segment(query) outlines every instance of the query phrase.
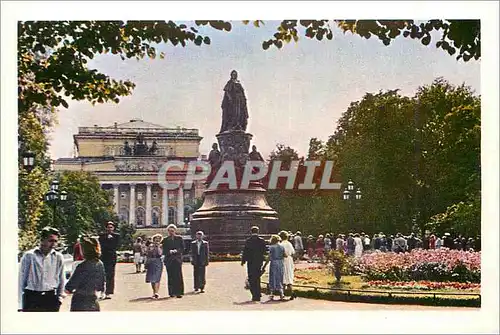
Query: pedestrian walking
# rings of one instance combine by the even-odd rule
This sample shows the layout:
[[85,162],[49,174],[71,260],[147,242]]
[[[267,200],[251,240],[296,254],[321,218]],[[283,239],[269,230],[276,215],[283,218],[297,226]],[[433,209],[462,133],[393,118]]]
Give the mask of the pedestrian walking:
[[117,260],[117,256],[116,252],[120,245],[120,235],[114,232],[115,230],[115,225],[112,221],[108,221],[106,225],[106,232],[99,236],[99,241],[101,248],[101,260],[104,266],[105,271],[106,275],[106,286],[105,295],[101,298],[107,299],[111,299],[111,295],[114,294],[115,269]]
[[281,239],[278,235],[272,235],[270,240],[269,253],[270,266],[269,271],[269,288],[270,300],[273,300],[275,293],[279,294],[280,300],[284,299],[283,285],[285,249],[282,245],[278,243]]
[[324,249],[325,255],[329,255],[330,252],[332,248],[332,243],[331,236],[333,236],[329,233],[328,232],[325,236],[324,243]]
[[312,262],[313,258],[315,254],[315,247],[316,243],[314,237],[311,235],[309,235],[307,239],[306,245],[307,249],[308,262]]
[[433,234],[431,234],[429,238],[429,249],[436,249],[436,236]]
[[41,232],[41,240],[39,246],[27,252],[22,256],[19,277],[19,310],[26,312],[58,312],[64,296],[63,292],[65,279],[64,274],[64,260],[63,255],[55,250],[61,233],[56,229],[51,227],[44,227]]
[[407,242],[403,237],[401,233],[397,233],[393,243],[392,251],[393,251],[396,253],[403,253],[407,251]]
[[355,251],[354,235],[353,233],[349,233],[348,237],[346,243],[347,241],[347,253],[349,256],[353,256]]
[[74,295],[72,297],[70,311],[100,311],[100,307],[98,301],[97,292],[103,292],[105,289],[105,274],[104,265],[100,259],[100,245],[98,239],[93,237],[82,237],[82,249],[84,255],[84,259],[76,268],[65,287],[66,293]]
[[344,242],[342,233],[337,235],[336,244],[336,250],[344,252]]
[[298,260],[302,259],[304,252],[304,247],[302,239],[302,235],[300,231],[297,231],[293,239],[294,246],[296,259]]
[[441,249],[439,248],[443,247],[443,243],[444,235],[443,237],[443,238],[442,238],[438,236],[436,237],[435,248],[437,249]]
[[146,283],[150,283],[153,291],[152,299],[159,299],[159,291],[162,274],[163,270],[163,266],[161,258],[163,253],[162,246],[162,242],[163,238],[161,234],[156,234],[152,236],[152,240],[149,244],[146,251],[147,258],[146,275],[145,279]]
[[388,248],[387,247],[387,239],[384,233],[381,232],[379,235],[380,245],[380,251],[383,252],[387,252]]
[[357,258],[361,258],[363,251],[363,243],[361,239],[360,234],[356,233],[353,239],[354,247],[354,256]]
[[171,223],[167,228],[168,236],[164,238],[162,243],[163,247],[164,262],[167,274],[168,282],[168,293],[170,297],[182,298],[184,294],[184,286],[182,270],[182,255],[184,247],[182,237],[176,234],[177,227]]
[[203,240],[204,233],[202,231],[198,231],[195,235],[197,240],[191,242],[191,264],[193,265],[194,287],[194,291],[196,292],[205,293],[204,289],[206,284],[206,268],[209,263],[209,247],[208,242]]
[[243,267],[247,263],[247,268],[248,280],[252,297],[252,301],[257,302],[261,300],[261,288],[260,279],[263,272],[262,268],[267,250],[265,240],[258,236],[259,231],[259,227],[253,226],[251,229],[251,237],[246,240],[243,252],[241,264]]
[[137,237],[136,241],[133,245],[134,261],[134,263],[136,267],[136,273],[141,273],[142,262],[143,260],[144,250],[141,237]]
[[294,272],[294,266],[293,255],[295,254],[295,250],[293,246],[287,238],[287,232],[283,231],[279,233],[281,240],[281,244],[284,248],[285,252],[284,265],[283,280],[284,290],[290,294],[290,300],[293,300],[295,297],[295,293],[293,292]]
[[317,240],[316,241],[316,252],[315,254],[321,263],[322,259],[323,261],[325,243],[324,241],[324,237],[323,235],[319,235]]
[[365,234],[363,237],[363,250],[364,252],[368,252],[370,250],[371,246],[371,241],[368,234]]
[[77,265],[81,263],[84,259],[83,250],[81,244],[81,235],[79,235],[73,248],[73,255],[72,274],[75,270]]

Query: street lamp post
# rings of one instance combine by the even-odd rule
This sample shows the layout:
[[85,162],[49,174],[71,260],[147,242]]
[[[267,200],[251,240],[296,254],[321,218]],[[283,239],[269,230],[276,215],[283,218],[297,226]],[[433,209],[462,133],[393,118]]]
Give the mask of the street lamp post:
[[59,192],[59,181],[57,180],[53,180],[51,184],[51,189],[47,192],[45,196],[45,201],[46,199],[47,203],[51,205],[53,218],[53,224],[55,227],[56,223],[56,209],[58,204],[60,203],[64,203],[67,199],[67,193],[68,192],[64,191]]
[[353,206],[356,206],[356,202],[357,204],[362,198],[362,193],[359,187],[357,187],[357,189],[355,184],[352,180],[348,180],[347,186],[344,190],[343,195],[343,200],[348,202],[349,210],[349,217],[351,230],[354,224],[354,213]]
[[23,166],[26,170],[31,171],[34,166],[35,160],[35,155],[34,153],[30,151],[27,151],[23,153]]
[[23,141],[22,140],[21,136],[18,136],[18,152],[22,158],[22,164],[23,168],[29,171],[31,171],[34,166],[35,162],[35,153],[29,150],[25,150],[25,145]]

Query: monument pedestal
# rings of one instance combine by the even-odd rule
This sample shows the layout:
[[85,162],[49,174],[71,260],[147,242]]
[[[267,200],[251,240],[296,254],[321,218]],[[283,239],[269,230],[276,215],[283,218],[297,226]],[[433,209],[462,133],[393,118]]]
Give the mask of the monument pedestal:
[[[215,189],[207,189],[204,193],[204,201],[202,206],[192,215],[191,230],[193,237],[197,230],[202,230],[210,244],[210,249],[212,253],[238,254],[243,250],[245,241],[250,235],[251,226],[259,226],[262,237],[267,237],[271,234],[277,233],[279,228],[279,221],[277,212],[270,207],[265,196],[266,190],[262,187],[261,183],[251,182],[248,188],[240,189],[240,176],[237,176],[238,189],[231,190],[225,184]],[[235,167],[241,171],[244,167],[249,157],[249,148],[252,135],[239,130],[234,130],[218,134],[217,138],[221,149],[221,161],[234,161]]]
[[265,197],[266,190],[257,185],[250,185],[250,188],[246,190],[207,190],[204,194],[205,197],[203,205],[193,214],[191,224],[191,231],[194,235],[195,231],[202,230],[207,235],[207,239],[210,243],[210,251],[214,253],[223,253],[236,254],[240,253],[243,249],[245,241],[250,235],[250,228],[253,226],[259,226],[261,235],[269,235],[278,232],[279,226],[279,222],[277,212],[270,207]]

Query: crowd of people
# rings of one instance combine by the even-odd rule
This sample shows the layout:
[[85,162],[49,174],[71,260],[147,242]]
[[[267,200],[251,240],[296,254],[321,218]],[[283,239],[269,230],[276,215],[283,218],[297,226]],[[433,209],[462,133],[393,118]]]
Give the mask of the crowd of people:
[[293,242],[297,257],[301,259],[305,258],[310,261],[317,260],[321,260],[325,258],[325,254],[333,250],[343,251],[347,255],[357,257],[361,257],[363,253],[380,251],[381,252],[409,252],[414,249],[437,249],[444,247],[451,249],[464,250],[468,251],[473,250],[480,250],[480,241],[479,236],[475,239],[471,237],[467,238],[461,235],[454,237],[449,233],[446,233],[441,237],[435,234],[427,234],[421,238],[412,232],[408,237],[400,233],[393,235],[386,235],[382,232],[375,234],[370,238],[369,234],[361,233],[337,234],[336,239],[334,234],[328,233],[315,237],[311,235],[304,237],[299,230],[294,234],[290,234],[290,238]]
[[[81,236],[74,247],[74,269],[71,276],[66,283],[63,255],[55,250],[60,236],[59,230],[47,226],[42,230],[40,245],[24,254],[21,260],[19,279],[19,311],[59,311],[62,300],[68,294],[72,294],[71,311],[100,311],[99,299],[110,299],[114,292],[115,271],[120,235],[114,232],[115,226],[113,222],[108,222],[104,233],[98,236]],[[242,253],[241,266],[247,265],[247,282],[254,302],[261,301],[261,278],[269,263],[269,297],[272,301],[277,294],[283,301],[288,294],[292,301],[295,297],[293,290],[295,261],[306,259],[310,262],[317,260],[324,260],[326,254],[333,250],[339,250],[350,256],[359,257],[368,252],[407,252],[417,248],[432,249],[446,248],[464,250],[478,250],[479,240],[460,236],[454,238],[447,232],[442,238],[430,233],[421,239],[413,233],[408,236],[400,234],[387,236],[383,233],[375,234],[372,238],[363,233],[338,234],[335,239],[330,232],[324,235],[303,237],[299,230],[294,234],[283,230],[277,235],[272,235],[268,243],[259,235],[259,227],[253,226]],[[182,237],[176,233],[176,225],[168,225],[166,237],[157,234],[145,240],[138,238],[134,244],[134,260],[137,273],[141,273],[143,263],[146,271],[145,282],[151,284],[152,292],[152,299],[158,299],[161,280],[164,266],[166,271],[168,296],[180,298],[184,295],[184,283],[182,271],[184,243]],[[209,264],[209,244],[204,238],[204,232],[198,231],[195,239],[191,243],[190,259],[193,267],[193,284],[195,293],[204,293],[206,282],[206,268]]]

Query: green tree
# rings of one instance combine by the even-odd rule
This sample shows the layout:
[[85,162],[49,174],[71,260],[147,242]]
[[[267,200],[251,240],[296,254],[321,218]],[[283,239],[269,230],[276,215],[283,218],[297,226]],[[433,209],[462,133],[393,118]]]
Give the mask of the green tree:
[[443,212],[451,205],[473,197],[480,192],[480,124],[481,102],[479,97],[475,95],[471,88],[464,85],[454,86],[442,79],[436,79],[432,85],[421,87],[415,96],[416,104],[416,114],[415,121],[418,132],[416,138],[415,154],[418,159],[415,172],[416,186],[416,205],[420,214],[417,218],[419,228],[423,229],[425,224],[432,215]]
[[[19,246],[20,250],[25,250],[38,242],[36,230],[42,214],[44,194],[48,191],[49,185],[49,180],[47,176],[47,170],[50,165],[50,161],[47,154],[48,142],[46,136],[46,127],[51,125],[51,116],[52,110],[32,108],[28,111],[18,114],[18,134],[19,138],[18,159],[18,212]],[[25,170],[23,166],[23,153],[29,150],[35,154],[36,166],[30,171]]]
[[[119,224],[118,231],[120,235],[120,243],[119,250],[132,250],[133,246],[134,243],[137,237],[140,237],[135,233],[137,233],[136,228],[128,223],[123,222]],[[141,238],[145,239],[145,235],[142,235]]]
[[365,95],[361,101],[353,102],[340,119],[336,131],[327,142],[325,151],[327,159],[335,159],[343,182],[352,179],[362,188],[363,197],[359,219],[363,221],[362,229],[366,232],[383,232],[409,231],[417,228],[421,233],[432,216],[445,211],[448,207],[477,195],[480,191],[480,99],[466,86],[454,86],[442,79],[438,79],[431,84],[420,88],[414,97],[402,97],[397,90]]
[[307,160],[316,160],[321,159],[324,155],[324,143],[316,138],[311,138],[309,144],[309,148],[308,153]]
[[60,190],[65,190],[68,194],[68,199],[64,202],[58,203],[56,207],[56,214],[55,221],[52,215],[52,209],[48,203],[45,203],[44,215],[42,216],[40,228],[46,225],[53,225],[57,227],[65,237],[66,242],[72,246],[80,234],[96,234],[101,233],[104,229],[104,224],[109,221],[118,222],[116,216],[113,211],[113,205],[109,193],[101,188],[98,178],[93,173],[78,171],[65,171],[58,176]]
[[481,235],[481,200],[480,193],[472,198],[465,201],[461,201],[448,207],[445,212],[432,216],[426,226],[426,228],[442,236],[444,233],[452,231],[463,236],[476,238]]

